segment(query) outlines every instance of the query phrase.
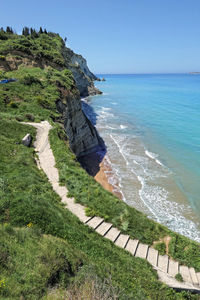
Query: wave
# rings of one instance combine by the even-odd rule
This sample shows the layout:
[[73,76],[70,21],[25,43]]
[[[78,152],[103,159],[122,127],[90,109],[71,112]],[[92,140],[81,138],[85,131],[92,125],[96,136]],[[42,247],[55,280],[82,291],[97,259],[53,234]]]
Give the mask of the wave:
[[126,165],[129,165],[129,163],[123,151],[123,147],[121,147],[117,140],[114,138],[112,134],[110,134],[111,139],[112,139],[117,146],[119,150],[119,151],[124,159],[126,163]]
[[157,222],[164,224],[172,230],[177,232],[199,242],[200,240],[198,228],[198,224],[195,224],[192,220],[186,219],[183,215],[184,212],[188,212],[191,208],[168,200],[169,192],[163,188],[159,186],[153,186],[149,184],[145,179],[140,176],[136,176],[141,184],[141,188],[139,192],[140,197],[144,204],[148,209]]
[[147,150],[145,150],[145,154],[150,158],[154,160],[155,160],[156,163],[162,166],[164,165],[157,159],[158,155]]

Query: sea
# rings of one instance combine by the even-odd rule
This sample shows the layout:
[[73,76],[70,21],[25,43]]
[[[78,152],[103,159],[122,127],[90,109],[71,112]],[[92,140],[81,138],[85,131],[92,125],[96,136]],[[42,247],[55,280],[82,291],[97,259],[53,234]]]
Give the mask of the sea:
[[107,171],[106,176],[116,191],[120,191],[123,199],[127,204],[143,212],[149,217],[165,225],[169,228],[200,243],[200,75],[190,74],[100,74],[100,78],[104,77],[106,81],[95,82],[95,86],[101,90],[104,94],[82,99],[88,105],[83,105],[84,110],[98,130],[106,145],[107,149],[105,163],[109,165],[111,170]]

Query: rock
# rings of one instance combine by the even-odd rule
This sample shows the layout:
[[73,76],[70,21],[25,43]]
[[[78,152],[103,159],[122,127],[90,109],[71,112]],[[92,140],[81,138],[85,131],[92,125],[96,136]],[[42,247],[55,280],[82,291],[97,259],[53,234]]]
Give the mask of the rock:
[[105,145],[102,139],[99,135],[96,129],[91,122],[86,116],[83,111],[81,105],[81,100],[73,97],[69,97],[65,100],[59,100],[56,102],[57,110],[63,115],[64,123],[64,128],[66,133],[69,140],[70,147],[75,154],[78,158],[84,155],[86,155],[95,151],[103,150],[105,149]]
[[102,81],[106,81],[106,79],[104,78],[102,78]]
[[82,56],[75,53],[70,49],[65,47],[63,50],[63,55],[67,63],[67,67],[71,70],[81,97],[85,97],[91,95],[102,94],[102,92],[97,89],[94,85],[94,81],[99,79],[88,69],[87,62]]
[[25,137],[24,135],[24,138],[22,140],[22,144],[28,147],[30,146],[32,139],[31,135],[28,133],[28,135],[27,133]]

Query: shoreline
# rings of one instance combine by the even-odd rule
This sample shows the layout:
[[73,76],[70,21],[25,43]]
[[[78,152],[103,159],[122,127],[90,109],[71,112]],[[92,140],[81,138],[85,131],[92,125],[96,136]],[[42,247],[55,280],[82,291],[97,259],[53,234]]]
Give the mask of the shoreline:
[[100,152],[95,152],[88,154],[80,158],[79,157],[79,162],[89,175],[93,177],[98,183],[102,185],[102,187],[116,196],[120,199],[123,200],[123,195],[120,189],[119,183],[117,179],[115,179],[115,184],[112,184],[109,179],[109,176],[106,174],[114,174],[115,176],[115,172],[113,171],[108,159],[106,155]]
[[[105,156],[102,161],[99,165],[100,170],[99,171],[94,177],[95,180],[103,186],[103,188],[112,193],[116,196],[121,200],[123,200],[123,196],[121,192],[119,187],[119,183],[117,182],[115,187],[114,185],[112,185],[109,181],[109,177],[105,174],[108,173],[114,173],[112,169]],[[116,190],[116,187],[117,185],[118,190]]]

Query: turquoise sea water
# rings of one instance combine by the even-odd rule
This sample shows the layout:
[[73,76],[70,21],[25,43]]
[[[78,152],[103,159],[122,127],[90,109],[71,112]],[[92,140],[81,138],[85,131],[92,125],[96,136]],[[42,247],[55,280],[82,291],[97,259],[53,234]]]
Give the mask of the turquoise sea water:
[[200,75],[180,74],[150,74],[148,75],[99,75],[106,78],[106,82],[96,82],[95,85],[102,91],[103,95],[91,97],[87,100],[94,110],[93,119],[107,146],[107,162],[112,166],[112,172],[107,174],[110,181],[116,188],[122,190],[124,201],[144,212],[150,217],[166,225],[172,229],[200,242]]

